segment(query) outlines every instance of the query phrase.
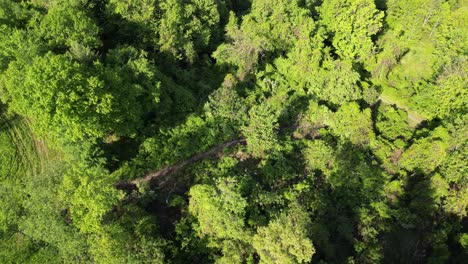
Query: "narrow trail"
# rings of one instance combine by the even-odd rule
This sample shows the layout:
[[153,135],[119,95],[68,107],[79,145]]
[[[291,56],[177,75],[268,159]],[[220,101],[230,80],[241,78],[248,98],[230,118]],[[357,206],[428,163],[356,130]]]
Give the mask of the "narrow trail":
[[126,184],[137,185],[145,182],[149,182],[158,177],[163,177],[167,175],[176,173],[188,165],[195,162],[208,158],[221,157],[222,153],[225,148],[234,146],[240,144],[246,144],[246,139],[238,139],[220,144],[209,150],[195,155],[179,163],[165,167],[165,168],[152,171],[148,173],[144,176],[131,181],[127,183],[118,183],[121,184]]
[[386,104],[396,105],[399,108],[406,110],[408,114],[408,118],[409,124],[413,127],[415,127],[425,120],[425,118],[410,109],[410,108],[403,104],[394,100],[390,97],[383,94],[381,94],[379,98],[380,100]]

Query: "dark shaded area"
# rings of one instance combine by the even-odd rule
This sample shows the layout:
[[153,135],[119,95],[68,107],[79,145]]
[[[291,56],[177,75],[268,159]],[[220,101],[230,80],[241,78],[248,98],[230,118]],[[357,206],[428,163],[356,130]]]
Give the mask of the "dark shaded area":
[[123,162],[128,161],[135,157],[138,152],[138,143],[135,139],[124,137],[114,142],[106,143],[102,142],[99,146],[102,150],[107,161],[108,168],[111,172],[119,168]]

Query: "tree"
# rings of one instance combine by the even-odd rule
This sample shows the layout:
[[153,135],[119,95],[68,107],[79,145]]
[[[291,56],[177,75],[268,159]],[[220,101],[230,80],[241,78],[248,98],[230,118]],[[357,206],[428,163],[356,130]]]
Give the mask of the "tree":
[[119,47],[108,52],[106,59],[101,63],[95,63],[92,74],[104,81],[104,89],[110,96],[112,104],[110,111],[106,115],[101,118],[101,123],[107,127],[107,133],[112,132],[124,136],[131,136],[142,126],[147,114],[157,110],[157,106],[160,101],[161,89],[161,85],[169,85],[164,81],[167,79],[151,61],[146,52],[130,47]]
[[449,118],[461,117],[468,113],[468,109],[463,100],[468,97],[468,93],[466,88],[468,85],[468,76],[465,70],[468,65],[468,60],[464,57],[460,57],[458,61],[454,61],[453,64],[444,67],[444,72],[437,78],[437,84],[434,88],[434,98],[437,98],[436,111],[440,117]]
[[192,0],[187,2],[178,0],[166,0],[161,2],[161,10],[163,11],[159,25],[159,44],[163,52],[168,52],[178,59],[183,59],[189,62],[194,62],[198,55],[197,53],[205,49],[210,46],[213,37],[216,37],[218,30],[218,26],[221,21],[224,9],[224,1],[218,1],[212,2],[200,0]]
[[[45,48],[38,35],[34,32],[28,32],[28,31],[15,28],[11,28],[3,26],[0,26],[0,32],[2,33],[0,36],[0,69],[3,73],[8,67],[10,62],[18,60],[23,62],[30,63],[34,58],[40,54],[42,54]],[[0,99],[3,93],[0,87]]]
[[9,27],[23,28],[28,20],[36,13],[34,10],[27,8],[27,4],[15,1],[1,0],[0,3],[0,24],[5,25]]
[[59,50],[69,48],[75,45],[80,45],[86,48],[95,49],[99,47],[101,43],[99,36],[99,29],[95,22],[91,18],[80,1],[69,1],[60,0],[51,2],[53,3],[48,8],[47,13],[40,21],[40,23],[37,27],[38,34],[45,40],[52,50]]
[[199,223],[198,232],[203,236],[209,236],[218,239],[231,239],[245,241],[249,240],[249,235],[245,227],[244,219],[245,215],[245,208],[247,204],[244,198],[239,194],[237,182],[231,178],[219,180],[216,186],[204,185],[196,185],[191,188],[189,192],[190,199],[189,204],[189,211],[197,218]]
[[268,103],[263,103],[259,105],[252,107],[249,111],[250,120],[247,126],[242,128],[244,134],[247,140],[248,147],[251,152],[255,155],[260,157],[266,155],[270,151],[274,149],[277,141],[275,133],[278,128],[277,118],[276,120],[275,114],[271,108]]
[[235,77],[228,73],[225,78],[223,85],[219,88],[214,91],[209,97],[209,102],[205,106],[206,111],[207,115],[237,123],[242,123],[246,118],[246,107],[243,102],[243,100],[238,94],[235,89],[236,82]]
[[334,168],[334,152],[332,148],[322,140],[315,140],[313,141],[308,141],[306,145],[307,147],[303,150],[305,160],[307,165],[310,170],[319,170],[326,175],[330,175]]
[[324,61],[323,66],[324,69],[319,73],[322,77],[321,84],[324,84],[319,88],[318,86],[313,92],[321,99],[336,105],[340,105],[344,103],[360,99],[362,98],[362,90],[358,83],[360,76],[353,68],[350,62],[338,60],[333,60],[329,59]]
[[382,26],[381,22],[384,14],[376,9],[374,1],[368,0],[327,0],[319,7],[321,22],[332,34],[332,42],[337,54],[344,60],[356,60],[364,62],[369,59],[374,51],[374,46],[371,37],[378,33]]
[[[109,53],[108,60],[109,64],[108,68],[100,63],[94,65],[95,69],[91,69],[76,62],[65,55],[55,55],[49,52],[44,57],[36,57],[31,64],[18,61],[12,62],[0,80],[0,84],[6,94],[6,99],[10,102],[9,107],[17,113],[32,119],[37,132],[44,134],[52,130],[56,135],[64,132],[70,140],[78,140],[86,138],[98,138],[114,132],[120,135],[131,135],[141,124],[143,109],[138,107],[142,97],[146,95],[145,106],[155,105],[159,98],[159,83],[153,66],[140,54],[132,49],[119,49]],[[143,83],[135,84],[135,80],[141,80]]]
[[401,158],[401,166],[406,169],[410,171],[414,171],[414,170],[428,174],[434,171],[437,167],[441,165],[443,161],[447,154],[448,141],[449,137],[448,131],[442,127],[438,127],[433,131],[432,131],[429,137],[422,138],[417,141],[406,150],[403,154]]
[[[220,45],[213,55],[219,62],[232,64],[238,68],[238,74],[241,80],[251,72],[261,58],[287,51],[293,47],[300,35],[307,36],[306,26],[313,22],[309,16],[309,11],[299,6],[297,2],[289,0],[285,1],[272,0],[262,1],[252,1],[251,11],[243,17],[240,26],[238,20],[234,13],[230,13],[229,22],[226,28],[229,43]],[[302,30],[306,31],[302,34]]]
[[400,137],[404,139],[409,139],[411,136],[411,131],[408,124],[408,116],[407,112],[401,109],[397,109],[395,106],[391,106],[382,104],[379,108],[379,113],[378,111],[376,126],[379,132],[387,139],[394,140]]
[[337,136],[345,140],[349,140],[350,142],[359,146],[369,146],[373,141],[375,136],[372,127],[371,112],[369,108],[365,109],[361,112],[359,105],[353,102],[342,105],[339,109],[334,116],[333,123],[331,126],[332,132]]
[[[237,67],[240,79],[243,80],[246,74],[250,73],[256,65],[258,60],[259,54],[263,51],[261,40],[257,39],[251,39],[247,34],[247,33],[239,29],[238,20],[234,13],[232,11],[229,16],[229,21],[226,27],[227,36],[233,41],[229,44],[221,44],[212,55],[219,63],[224,63],[233,65]],[[230,55],[234,53],[234,57]]]
[[260,263],[305,263],[310,261],[315,251],[314,247],[308,236],[307,226],[309,225],[309,216],[298,206],[294,206],[284,213],[283,213],[276,219],[271,220],[267,226],[258,228],[257,232],[253,238],[253,246],[260,258]]
[[157,26],[156,15],[156,10],[158,5],[156,0],[148,0],[126,1],[110,0],[107,7],[108,10],[119,14],[126,19],[133,22],[150,25],[148,27]]
[[60,189],[60,197],[64,202],[67,207],[74,226],[75,226],[83,233],[98,233],[101,228],[104,215],[111,210],[113,206],[122,198],[122,194],[112,186],[115,180],[111,178],[103,168],[96,166],[87,166],[84,164],[77,164],[66,171]]
[[80,65],[63,55],[55,55],[49,53],[42,57],[36,57],[30,65],[19,62],[12,62],[10,66],[1,79],[1,85],[6,93],[10,108],[14,111],[35,121],[35,128],[40,132],[44,133],[52,129],[58,132],[65,128],[66,134],[72,139],[78,139],[88,136],[102,136],[106,132],[101,118],[110,111],[112,96],[105,91],[103,82],[97,78],[83,75],[83,69]]

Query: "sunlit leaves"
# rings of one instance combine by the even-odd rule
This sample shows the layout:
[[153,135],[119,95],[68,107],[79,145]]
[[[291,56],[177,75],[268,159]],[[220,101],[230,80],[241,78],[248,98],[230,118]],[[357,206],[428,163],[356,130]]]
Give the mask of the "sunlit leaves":
[[204,185],[196,185],[192,187],[189,193],[190,197],[189,210],[192,214],[196,216],[199,222],[199,231],[201,235],[207,235],[221,239],[237,239],[242,241],[247,238],[247,233],[244,229],[244,225],[245,208],[247,204],[244,198],[240,195],[236,181],[233,179],[223,179],[218,182],[216,186]]
[[361,110],[358,104],[354,103],[345,104],[339,108],[334,117],[333,125],[331,125],[333,133],[334,133],[339,137],[344,140],[349,140],[351,143],[362,146],[367,146],[373,141],[375,136],[373,131],[372,126],[371,114],[370,109]]
[[273,149],[277,143],[276,132],[278,126],[277,119],[274,112],[271,108],[267,103],[263,103],[263,104],[256,106],[249,110],[249,117],[250,117],[248,125],[242,129],[244,134],[247,139],[248,148],[254,155],[259,156],[263,156]]
[[424,138],[417,141],[407,150],[403,153],[401,162],[401,166],[406,169],[410,170],[414,170],[426,173],[429,173],[435,170],[443,161],[447,154],[446,150],[448,146],[447,142],[449,137],[448,133],[446,129],[442,127],[438,127],[431,133],[430,137]]
[[310,261],[316,250],[308,236],[307,226],[310,224],[308,216],[301,208],[296,206],[282,214],[276,219],[271,220],[267,227],[261,227],[257,230],[257,234],[253,238],[253,245],[255,249],[260,257],[260,263],[305,263]]
[[103,218],[106,213],[122,198],[122,194],[112,186],[114,181],[103,168],[95,167],[88,167],[79,165],[73,167],[66,172],[63,182],[60,188],[60,194],[63,200],[69,205],[70,211],[70,215],[74,222],[74,224],[82,233],[98,232],[102,226]]
[[69,1],[57,1],[52,4],[47,13],[41,21],[38,30],[39,33],[52,48],[59,49],[72,46],[73,44],[78,43],[86,47],[97,48],[101,43],[99,36],[99,29],[93,20],[89,16],[80,4]]
[[319,9],[322,22],[332,34],[332,41],[337,54],[343,59],[356,60],[365,62],[372,54],[374,50],[374,46],[371,37],[377,33],[382,26],[381,21],[384,14],[376,9],[374,1],[368,0],[326,0]]

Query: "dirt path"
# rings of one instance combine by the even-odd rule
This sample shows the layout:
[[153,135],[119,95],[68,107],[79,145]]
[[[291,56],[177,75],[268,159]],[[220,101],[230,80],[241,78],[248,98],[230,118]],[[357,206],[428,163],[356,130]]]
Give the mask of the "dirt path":
[[397,101],[386,95],[382,94],[381,94],[379,98],[381,101],[387,104],[393,104],[397,106],[399,108],[406,110],[408,114],[408,120],[411,127],[415,127],[425,120],[425,118],[419,114],[413,111],[408,107],[400,102]]

